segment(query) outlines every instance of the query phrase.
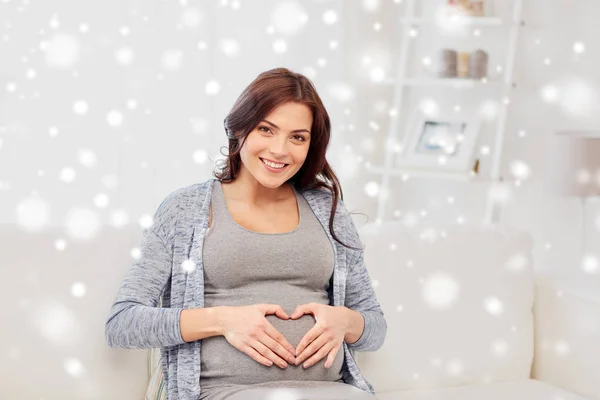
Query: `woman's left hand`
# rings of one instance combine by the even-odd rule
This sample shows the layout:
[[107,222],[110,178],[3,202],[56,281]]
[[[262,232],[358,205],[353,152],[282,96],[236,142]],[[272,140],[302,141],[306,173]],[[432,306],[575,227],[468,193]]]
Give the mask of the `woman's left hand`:
[[305,360],[307,360],[303,367],[307,368],[315,364],[328,355],[328,357],[324,364],[324,368],[329,368],[333,363],[337,353],[342,346],[347,330],[349,318],[347,313],[348,309],[343,306],[333,306],[316,303],[307,303],[309,304],[299,305],[290,315],[290,319],[296,319],[305,314],[313,314],[316,321],[315,325],[306,334],[297,345],[296,350],[296,366]]

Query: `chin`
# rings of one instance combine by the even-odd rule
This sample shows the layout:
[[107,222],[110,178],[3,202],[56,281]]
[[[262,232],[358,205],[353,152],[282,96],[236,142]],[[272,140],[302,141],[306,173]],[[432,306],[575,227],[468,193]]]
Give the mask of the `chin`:
[[262,185],[266,187],[273,188],[281,187],[288,179],[286,178],[274,178],[268,179],[260,178],[262,179],[257,179]]
[[290,175],[286,173],[284,176],[284,174],[275,176],[268,176],[268,171],[266,175],[261,171],[254,176],[263,186],[272,188],[276,188],[281,186],[290,179]]

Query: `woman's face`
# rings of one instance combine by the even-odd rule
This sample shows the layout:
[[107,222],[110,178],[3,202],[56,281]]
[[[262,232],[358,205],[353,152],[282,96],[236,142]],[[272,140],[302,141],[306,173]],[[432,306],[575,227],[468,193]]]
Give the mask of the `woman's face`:
[[[245,169],[263,186],[273,188],[280,186],[296,174],[305,161],[309,148],[311,138],[310,134],[313,117],[310,108],[304,104],[289,102],[279,106],[261,121],[254,130],[249,133],[240,152],[240,156]],[[269,161],[279,164],[287,164],[282,168],[276,168],[281,165],[267,166],[262,160]]]

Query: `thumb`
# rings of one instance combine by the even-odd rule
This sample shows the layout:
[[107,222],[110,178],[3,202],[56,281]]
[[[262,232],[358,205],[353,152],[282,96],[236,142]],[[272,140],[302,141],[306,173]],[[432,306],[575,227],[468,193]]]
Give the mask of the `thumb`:
[[272,314],[273,314],[282,319],[287,319],[289,318],[285,311],[284,310],[281,305],[275,304],[266,304],[264,305],[263,306],[265,311],[265,315]]
[[286,319],[287,317],[286,313],[285,312],[281,306],[276,304],[259,304],[258,306],[262,313],[263,311],[264,315],[267,315],[274,314],[280,317],[283,315]]
[[281,306],[277,306],[276,310],[275,311],[275,315],[282,319],[288,319],[289,317]]

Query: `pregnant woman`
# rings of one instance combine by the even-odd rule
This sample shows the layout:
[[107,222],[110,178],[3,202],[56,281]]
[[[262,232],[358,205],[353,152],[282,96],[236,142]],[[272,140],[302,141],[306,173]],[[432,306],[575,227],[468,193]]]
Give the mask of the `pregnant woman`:
[[[384,343],[387,325],[363,261],[363,250],[357,231],[343,202],[340,185],[325,156],[330,137],[330,119],[312,83],[304,76],[283,67],[261,73],[241,94],[224,123],[229,142],[229,154],[213,179],[174,191],[162,202],[155,214],[153,226],[145,231],[141,247],[142,253],[128,272],[113,304],[106,326],[106,339],[111,347],[138,348],[159,347],[168,400],[302,399],[374,399],[374,388],[360,372],[354,358],[354,351],[376,351]],[[162,294],[163,307],[156,307]]]

